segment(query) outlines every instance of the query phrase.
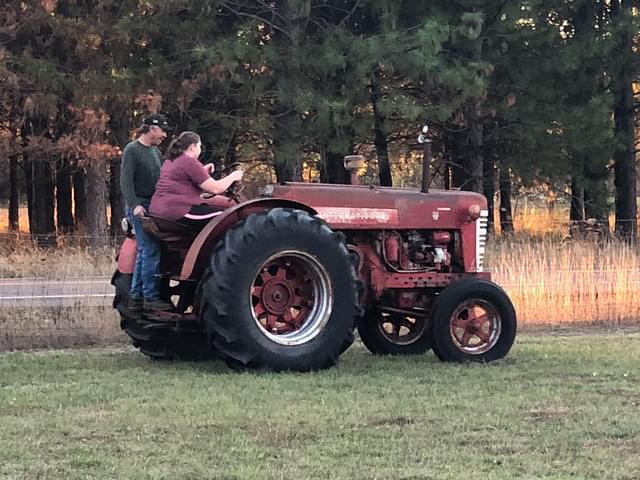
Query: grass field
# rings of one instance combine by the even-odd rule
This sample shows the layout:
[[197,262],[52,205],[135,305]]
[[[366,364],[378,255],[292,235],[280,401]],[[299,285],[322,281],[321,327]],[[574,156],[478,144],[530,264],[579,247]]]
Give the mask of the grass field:
[[345,354],[339,367],[318,374],[243,374],[231,372],[221,363],[189,364],[153,363],[126,348],[3,354],[0,358],[0,477],[9,479],[88,478],[175,479],[233,478],[244,479],[354,479],[517,479],[638,479],[640,474],[640,403],[638,363],[640,356],[640,328],[625,331],[541,332],[522,335],[507,360],[491,365],[444,365],[431,354],[413,358],[375,358],[358,344]]

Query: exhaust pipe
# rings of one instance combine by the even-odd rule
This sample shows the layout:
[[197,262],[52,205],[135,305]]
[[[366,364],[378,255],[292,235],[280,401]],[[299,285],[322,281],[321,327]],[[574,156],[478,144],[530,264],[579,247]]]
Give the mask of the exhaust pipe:
[[427,135],[429,128],[428,126],[424,126],[421,133],[418,138],[418,142],[423,146],[423,165],[421,189],[421,193],[429,193],[430,177],[430,166],[432,162],[432,141]]
[[350,174],[350,185],[359,185],[358,174],[358,170],[365,166],[365,157],[361,155],[348,155],[344,157],[344,167]]

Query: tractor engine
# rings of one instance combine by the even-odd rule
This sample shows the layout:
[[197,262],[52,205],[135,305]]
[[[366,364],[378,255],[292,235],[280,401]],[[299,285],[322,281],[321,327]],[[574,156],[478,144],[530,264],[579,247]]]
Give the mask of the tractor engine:
[[390,231],[381,231],[379,242],[380,246],[379,253],[385,264],[391,271],[400,272],[410,272],[427,271],[448,272],[450,267],[452,256],[447,247],[451,243],[452,235],[446,231],[427,231],[413,230],[408,232],[394,230]]

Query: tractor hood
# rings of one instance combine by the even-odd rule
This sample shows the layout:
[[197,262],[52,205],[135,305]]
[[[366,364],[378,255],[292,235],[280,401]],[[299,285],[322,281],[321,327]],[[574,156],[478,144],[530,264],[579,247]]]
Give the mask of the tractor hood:
[[423,193],[416,189],[407,189],[367,186],[302,183],[285,183],[276,185],[270,185],[265,188],[264,196],[293,200],[307,205],[316,210],[318,216],[324,219],[333,227],[343,229],[457,229],[476,220],[482,211],[487,210],[487,200],[481,195],[473,192],[432,190],[428,193]]

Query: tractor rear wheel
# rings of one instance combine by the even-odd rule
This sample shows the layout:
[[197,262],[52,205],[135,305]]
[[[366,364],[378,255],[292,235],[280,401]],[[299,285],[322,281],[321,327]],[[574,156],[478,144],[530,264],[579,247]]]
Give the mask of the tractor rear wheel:
[[330,367],[336,363],[340,354],[353,342],[354,321],[360,312],[357,293],[357,277],[342,234],[333,232],[324,221],[301,210],[276,208],[268,211],[251,215],[230,230],[214,249],[209,270],[202,281],[199,301],[201,318],[205,320],[212,345],[226,356],[231,365],[275,371],[287,370],[312,371]]
[[131,338],[133,345],[145,355],[155,360],[176,360],[191,361],[210,360],[216,358],[215,352],[212,351],[203,332],[183,332],[177,333],[169,328],[159,329],[147,329],[140,321],[139,316],[132,315],[127,308],[128,302],[128,294],[131,283],[132,275],[116,271],[112,278],[111,283],[115,288],[116,292],[112,306],[117,309],[121,317],[120,325],[123,331]]
[[514,343],[517,327],[515,310],[505,291],[492,282],[481,279],[466,279],[451,284],[440,293],[435,301],[431,327],[434,352],[441,361],[464,362],[462,361],[488,362],[500,359],[506,356]]
[[431,347],[431,340],[430,331],[428,327],[429,319],[424,316],[410,316],[403,313],[389,313],[381,311],[378,307],[374,306],[367,310],[366,314],[358,321],[358,332],[363,343],[368,350],[374,354],[385,355],[418,355],[427,352]]

